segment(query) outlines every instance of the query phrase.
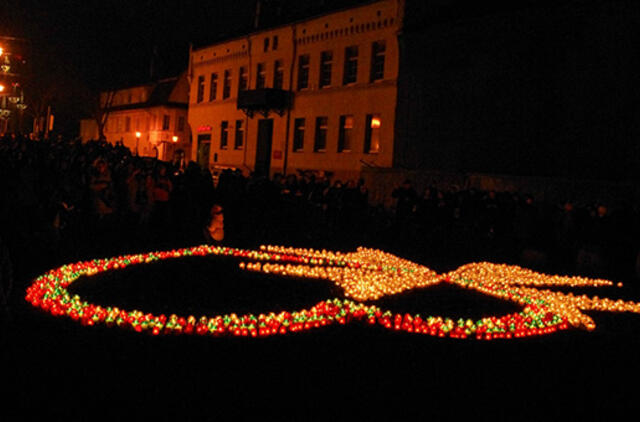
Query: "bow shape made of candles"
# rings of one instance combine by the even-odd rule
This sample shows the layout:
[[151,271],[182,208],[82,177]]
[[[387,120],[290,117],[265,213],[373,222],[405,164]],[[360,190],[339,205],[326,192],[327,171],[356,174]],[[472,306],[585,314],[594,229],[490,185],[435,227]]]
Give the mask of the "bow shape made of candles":
[[[613,286],[613,282],[606,280],[541,274],[521,267],[483,262],[467,264],[447,274],[439,274],[426,267],[378,250],[360,248],[355,252],[345,253],[263,245],[258,251],[206,245],[189,248],[95,260],[66,265],[38,277],[27,290],[26,300],[56,316],[66,316],[85,325],[114,325],[156,335],[178,333],[221,336],[226,335],[259,337],[303,331],[334,324],[346,324],[353,321],[362,321],[388,329],[444,337],[461,338],[474,337],[478,339],[515,338],[547,334],[572,327],[593,330],[596,323],[582,311],[590,310],[640,313],[640,303],[551,291],[544,287],[596,287]],[[229,256],[239,259],[241,269],[294,277],[329,280],[342,288],[347,299],[336,298],[320,302],[311,308],[298,311],[262,314],[202,316],[155,315],[137,310],[128,311],[89,303],[69,294],[67,287],[80,277],[171,258],[208,255]],[[491,316],[476,320],[394,313],[364,302],[410,290],[434,285],[440,283],[450,283],[522,305],[522,311],[501,316]]]

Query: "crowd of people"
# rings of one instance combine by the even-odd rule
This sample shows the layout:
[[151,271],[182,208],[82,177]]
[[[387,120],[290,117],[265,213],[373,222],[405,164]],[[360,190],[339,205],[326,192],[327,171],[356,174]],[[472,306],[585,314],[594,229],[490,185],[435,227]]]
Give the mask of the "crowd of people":
[[370,205],[368,188],[363,180],[338,180],[310,172],[285,175],[277,174],[270,178],[244,176],[239,170],[226,170],[215,176],[194,162],[162,162],[152,158],[135,156],[122,145],[112,145],[103,141],[82,142],[57,139],[34,141],[18,136],[0,138],[0,256],[5,287],[2,298],[6,300],[7,280],[34,276],[34,272],[71,261],[124,253],[194,244],[200,242],[220,242],[249,247],[270,243],[343,250],[362,245],[380,248],[443,270],[476,260],[496,260],[526,265],[541,270],[629,279],[638,276],[640,263],[640,212],[633,204],[580,204],[567,200],[563,205],[536,201],[533,196],[522,193],[451,189],[428,187],[419,195],[409,179],[393,191],[394,210]]

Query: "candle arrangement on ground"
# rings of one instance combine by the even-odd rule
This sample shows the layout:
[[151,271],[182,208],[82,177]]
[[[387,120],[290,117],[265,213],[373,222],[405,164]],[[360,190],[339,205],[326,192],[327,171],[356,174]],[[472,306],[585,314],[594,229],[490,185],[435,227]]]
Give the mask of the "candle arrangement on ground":
[[[256,251],[217,246],[202,245],[190,248],[93,260],[63,266],[38,277],[27,290],[26,301],[56,316],[65,316],[89,326],[104,324],[153,334],[196,334],[200,335],[261,337],[299,332],[337,324],[360,322],[391,330],[442,337],[483,339],[518,338],[548,334],[571,328],[593,330],[597,325],[583,310],[640,313],[640,303],[552,291],[544,287],[599,287],[614,286],[613,282],[606,280],[541,274],[521,267],[489,263],[471,263],[445,274],[439,274],[426,267],[378,250],[360,248],[355,252],[346,253],[274,246],[264,246]],[[342,288],[346,297],[324,300],[307,309],[255,315],[251,314],[241,315],[231,314],[197,317],[146,313],[138,310],[126,310],[89,303],[76,295],[71,295],[67,289],[76,280],[101,273],[173,258],[211,255],[238,258],[240,269],[288,277],[329,280]],[[521,305],[522,311],[501,316],[495,315],[476,320],[394,313],[367,302],[410,290],[432,286],[439,283],[449,283]]]

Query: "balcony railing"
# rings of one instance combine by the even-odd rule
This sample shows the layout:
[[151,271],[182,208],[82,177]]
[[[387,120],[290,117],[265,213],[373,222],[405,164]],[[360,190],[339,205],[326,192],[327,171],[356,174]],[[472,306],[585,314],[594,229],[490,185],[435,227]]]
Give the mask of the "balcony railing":
[[269,112],[274,112],[281,116],[284,114],[285,110],[290,107],[291,99],[290,94],[287,90],[268,88],[240,91],[237,98],[237,109],[243,110],[250,118],[256,113],[260,113],[266,117],[268,116]]

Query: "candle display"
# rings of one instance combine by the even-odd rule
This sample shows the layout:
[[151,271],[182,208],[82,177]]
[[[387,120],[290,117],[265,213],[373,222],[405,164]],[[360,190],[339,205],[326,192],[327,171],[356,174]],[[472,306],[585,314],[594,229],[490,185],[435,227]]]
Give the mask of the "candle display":
[[[153,334],[191,334],[221,336],[242,336],[261,337],[299,332],[337,324],[360,322],[391,330],[442,337],[483,339],[516,338],[547,334],[571,328],[593,330],[596,326],[592,318],[582,312],[591,310],[640,313],[640,303],[553,291],[544,287],[607,287],[615,284],[608,280],[542,274],[516,266],[483,262],[468,264],[446,274],[439,274],[429,268],[378,250],[363,248],[347,253],[265,245],[259,251],[207,245],[196,247],[94,260],[65,265],[38,277],[27,290],[26,301],[56,316],[66,316],[87,326],[105,324]],[[343,289],[346,299],[334,298],[322,301],[308,309],[262,314],[200,316],[156,315],[138,310],[125,310],[88,303],[77,295],[71,295],[67,289],[76,280],[101,273],[173,258],[210,255],[238,258],[240,269],[287,277],[329,280]],[[431,286],[440,283],[449,283],[521,305],[523,310],[511,314],[491,316],[476,320],[395,313],[364,302],[420,288]]]

